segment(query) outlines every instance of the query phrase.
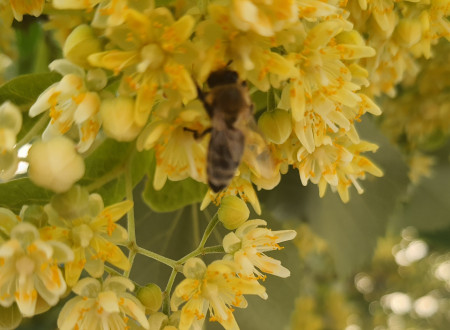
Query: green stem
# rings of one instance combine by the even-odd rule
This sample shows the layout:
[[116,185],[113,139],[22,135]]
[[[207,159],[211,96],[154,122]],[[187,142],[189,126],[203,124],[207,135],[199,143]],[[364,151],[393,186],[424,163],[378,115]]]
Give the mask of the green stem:
[[49,120],[49,118],[44,114],[33,126],[20,141],[16,144],[15,148],[18,150],[19,149],[23,146],[28,143],[37,135],[42,131],[47,124]]
[[105,271],[109,273],[111,275],[118,276],[122,276],[119,272],[112,268],[106,265],[104,265],[104,267]]
[[193,221],[193,225],[194,243],[195,245],[193,246],[198,246],[200,242],[200,231],[199,227],[198,208],[197,210],[198,206],[196,203],[191,205],[191,216]]
[[101,177],[96,179],[95,181],[84,187],[90,192],[95,191],[111,181],[115,180],[117,178],[125,171],[125,168],[123,164],[121,164],[111,170]]
[[[128,238],[131,243],[134,244],[136,243],[135,220],[134,210],[134,206],[128,211],[127,216]],[[125,172],[125,183],[126,195],[126,199],[133,202],[134,204],[133,191],[133,186],[132,182],[131,169],[127,165]]]
[[136,251],[133,249],[131,250],[130,251],[128,257],[130,264],[130,268],[128,270],[124,271],[123,276],[129,278],[130,274],[134,261],[136,255]]
[[267,111],[271,111],[275,110],[276,106],[275,101],[274,89],[272,87],[267,93]]
[[177,264],[177,261],[173,260],[174,259],[167,258],[163,256],[153,252],[140,247],[136,247],[136,253],[138,253],[155,260],[167,265],[171,267],[172,268],[176,268]]
[[163,313],[167,315],[169,314],[170,310],[170,298],[171,290],[177,274],[178,272],[174,269],[173,269],[169,278],[164,294],[164,302],[162,308]]
[[205,246],[206,242],[217,224],[219,221],[218,214],[216,213],[209,223],[204,233],[199,245],[197,249],[203,248]]
[[181,265],[191,258],[201,255],[216,253],[223,253],[225,252],[222,245],[216,245],[218,246],[214,246],[203,248],[205,247],[200,247],[193,251],[188,254],[177,261],[177,264]]

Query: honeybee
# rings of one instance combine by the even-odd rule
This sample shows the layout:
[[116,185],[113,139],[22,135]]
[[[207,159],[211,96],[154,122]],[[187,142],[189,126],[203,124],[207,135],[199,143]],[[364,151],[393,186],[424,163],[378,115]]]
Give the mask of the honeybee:
[[[271,159],[268,149],[263,147],[264,140],[252,126],[257,127],[253,115],[253,106],[246,82],[239,79],[238,73],[227,68],[224,68],[211,73],[206,81],[210,92],[204,93],[197,85],[198,95],[211,119],[211,127],[200,134],[193,132],[196,138],[210,132],[211,134],[208,148],[206,169],[209,185],[212,191],[216,193],[228,187],[245,153],[252,154],[249,158],[254,167],[259,167],[261,173],[269,171],[272,166]],[[256,165],[262,161],[266,164],[261,166]]]

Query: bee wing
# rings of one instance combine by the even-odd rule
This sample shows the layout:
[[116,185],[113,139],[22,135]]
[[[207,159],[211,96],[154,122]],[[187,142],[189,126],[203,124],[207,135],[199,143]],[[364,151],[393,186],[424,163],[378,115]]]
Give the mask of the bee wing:
[[243,160],[248,166],[256,177],[271,178],[276,174],[276,168],[274,158],[267,142],[258,128],[252,116],[247,125],[247,128],[243,130],[246,140]]

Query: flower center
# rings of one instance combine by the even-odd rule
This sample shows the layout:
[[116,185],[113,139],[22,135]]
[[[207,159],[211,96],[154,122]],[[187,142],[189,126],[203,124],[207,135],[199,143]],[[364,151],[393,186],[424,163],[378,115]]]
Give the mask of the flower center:
[[35,267],[35,263],[33,259],[28,256],[25,255],[21,257],[16,261],[16,269],[18,273],[22,274],[27,276],[32,274],[34,271]]
[[153,70],[158,69],[162,64],[164,60],[164,53],[162,49],[156,44],[150,44],[143,47],[141,51],[141,57],[142,59],[140,63],[138,64],[137,69],[140,72],[144,72],[148,69]]
[[80,246],[84,248],[88,246],[90,242],[94,235],[93,231],[92,230],[89,226],[85,224],[81,224],[81,225],[74,227],[72,231],[72,237],[75,244]]

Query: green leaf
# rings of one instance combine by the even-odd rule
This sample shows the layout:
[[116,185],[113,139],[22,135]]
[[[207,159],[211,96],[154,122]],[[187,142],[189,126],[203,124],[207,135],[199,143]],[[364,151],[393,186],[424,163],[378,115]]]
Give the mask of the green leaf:
[[34,103],[40,94],[48,87],[62,78],[60,74],[52,72],[50,73],[43,73],[22,75],[16,78],[11,80],[0,86],[0,104],[8,100],[17,105],[26,107]]
[[191,204],[201,202],[203,199],[207,191],[207,186],[190,178],[180,181],[173,181],[167,180],[167,181],[162,189],[158,191],[154,189],[153,182],[155,171],[155,160],[153,156],[151,166],[149,169],[149,177],[143,193],[143,198],[149,207],[158,212],[170,212]]
[[31,182],[28,178],[21,178],[0,184],[0,207],[4,207],[9,209],[15,213],[18,214],[23,205],[39,204],[40,205],[46,204],[50,199],[53,194],[51,191],[38,187]]
[[428,232],[444,229],[450,227],[450,184],[450,167],[448,161],[437,165],[433,170],[431,178],[424,178],[414,190],[408,202],[404,207],[404,215],[400,221],[400,227],[411,226],[415,226],[418,230]]
[[102,195],[105,205],[113,204],[122,200],[125,196],[125,171],[129,170],[132,174],[133,187],[142,180],[150,165],[151,157],[151,153],[146,151],[142,152],[136,152],[134,142],[127,143],[119,142],[111,139],[107,139],[85,159],[86,171],[84,176],[80,182],[83,186],[88,186],[90,192],[96,192]]
[[15,303],[9,307],[6,307],[0,306],[0,330],[5,330],[14,329],[18,327],[22,320],[22,316],[16,304]]

